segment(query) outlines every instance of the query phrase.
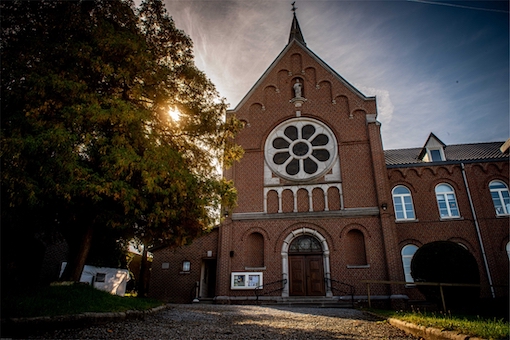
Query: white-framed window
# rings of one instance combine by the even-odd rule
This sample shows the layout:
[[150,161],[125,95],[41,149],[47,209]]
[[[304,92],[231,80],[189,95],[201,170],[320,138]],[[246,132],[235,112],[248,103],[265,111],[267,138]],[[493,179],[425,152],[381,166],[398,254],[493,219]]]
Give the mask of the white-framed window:
[[439,184],[435,189],[438,206],[441,218],[453,218],[460,217],[459,211],[456,199],[454,190],[450,185],[444,184]]
[[[411,262],[414,255],[418,248],[416,245],[410,244],[405,246],[404,246],[401,251],[402,260],[405,278],[406,283],[407,282],[414,282],[414,280],[411,274]],[[413,285],[407,285],[410,286],[415,286]]]
[[190,272],[190,261],[183,261],[182,264],[182,272]]
[[430,163],[431,162],[436,162],[443,161],[445,160],[443,148],[430,148],[428,149],[427,149]]
[[489,187],[495,209],[496,215],[510,215],[510,198],[509,191],[507,186],[504,182],[496,180],[489,183]]
[[337,157],[337,144],[336,139],[331,129],[323,123],[317,120],[302,117],[290,119],[280,124],[271,132],[266,140],[265,147],[265,159],[268,166],[274,173],[283,178],[293,181],[303,181],[317,178],[326,174],[332,167]]
[[397,220],[414,220],[415,216],[412,199],[411,192],[407,187],[399,185],[395,187],[392,191],[393,201],[396,219]]

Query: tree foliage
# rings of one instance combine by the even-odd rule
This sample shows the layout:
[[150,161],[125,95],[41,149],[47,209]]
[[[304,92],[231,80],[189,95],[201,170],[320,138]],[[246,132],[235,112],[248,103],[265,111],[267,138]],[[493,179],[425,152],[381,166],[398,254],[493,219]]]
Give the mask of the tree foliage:
[[[221,204],[233,205],[236,195],[232,183],[223,180],[214,167],[216,158],[227,165],[241,156],[243,150],[231,142],[240,125],[236,119],[225,120],[226,103],[218,95],[214,86],[194,64],[191,39],[182,31],[177,29],[160,0],[144,0],[137,9],[130,1],[18,1],[1,3],[2,40],[0,47],[2,64],[1,105],[1,139],[2,233],[16,238],[29,233],[59,231],[68,240],[72,254],[68,268],[76,268],[69,276],[75,280],[85,260],[93,235],[107,228],[123,229],[125,237],[141,237],[147,243],[162,242],[178,245],[196,236],[214,222],[214,212]],[[179,109],[181,119],[175,122],[168,114],[170,109]]]

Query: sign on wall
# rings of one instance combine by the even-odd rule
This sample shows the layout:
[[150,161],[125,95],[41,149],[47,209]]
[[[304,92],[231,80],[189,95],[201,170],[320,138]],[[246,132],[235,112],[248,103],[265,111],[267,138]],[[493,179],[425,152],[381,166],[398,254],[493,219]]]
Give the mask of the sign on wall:
[[263,285],[263,272],[231,272],[231,289],[254,289]]

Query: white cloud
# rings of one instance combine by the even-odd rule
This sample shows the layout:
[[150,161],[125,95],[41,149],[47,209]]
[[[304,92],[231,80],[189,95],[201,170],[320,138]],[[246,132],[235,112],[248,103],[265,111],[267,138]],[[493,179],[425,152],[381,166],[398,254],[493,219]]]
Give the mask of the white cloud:
[[392,119],[394,110],[394,106],[390,98],[390,94],[388,90],[378,89],[369,87],[361,86],[355,86],[355,87],[367,96],[375,96],[376,98],[378,114],[378,120],[384,125],[390,123]]
[[[448,144],[507,139],[508,132],[508,36],[489,45],[475,45],[493,39],[494,29],[487,20],[481,28],[473,28],[479,23],[462,16],[465,12],[456,12],[458,16],[441,16],[435,21],[424,13],[440,13],[445,7],[403,2],[313,1],[298,3],[297,15],[308,47],[349,82],[367,96],[376,96],[385,149],[422,146],[431,131]],[[193,40],[197,66],[204,71],[230,103],[235,106],[250,89],[287,44],[292,17],[290,3],[271,1],[166,1],[168,12],[174,19],[177,27],[183,29]],[[494,67],[503,58],[506,68]]]

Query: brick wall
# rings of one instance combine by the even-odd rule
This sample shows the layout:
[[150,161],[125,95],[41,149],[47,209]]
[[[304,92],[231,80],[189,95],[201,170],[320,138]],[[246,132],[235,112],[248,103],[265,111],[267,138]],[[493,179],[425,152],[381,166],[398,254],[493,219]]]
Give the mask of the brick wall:
[[[195,240],[189,245],[180,247],[158,249],[153,252],[154,256],[152,264],[151,283],[148,296],[169,302],[182,303],[190,303],[193,298],[193,288],[196,282],[201,280],[201,275],[203,260],[217,259],[218,228],[214,228],[210,233]],[[183,261],[190,261],[190,272],[182,272],[182,265]],[[211,257],[208,256],[208,251],[212,251]]]
[[[441,166],[429,166],[389,169],[388,173],[391,189],[397,185],[404,185],[411,191],[416,217],[416,221],[402,222],[396,222],[400,249],[407,244],[413,244],[421,246],[427,243],[439,240],[446,240],[463,244],[477,260],[480,275],[481,283],[486,285],[489,283],[475,224],[475,220],[472,212],[463,178],[460,164]],[[508,258],[505,247],[508,242],[508,235],[509,217],[496,217],[489,189],[490,181],[496,179],[501,180],[508,184],[508,162],[489,162],[487,163],[470,163],[465,165],[466,176],[483,242],[491,276],[495,285],[508,285]],[[441,219],[439,213],[435,192],[435,186],[444,182],[454,188],[461,218],[451,219]],[[505,294],[503,290],[509,291],[505,288],[497,290],[499,294]],[[487,296],[491,293],[485,288],[482,293]],[[394,220],[393,205],[390,210]]]
[[[239,194],[238,204],[230,218],[211,234],[195,241],[191,246],[174,249],[162,249],[155,253],[151,295],[171,301],[184,301],[196,281],[200,281],[200,264],[207,250],[212,250],[217,261],[217,276],[216,296],[224,298],[255,296],[251,290],[231,290],[230,285],[231,272],[262,271],[265,284],[280,280],[288,269],[282,267],[285,247],[294,234],[305,228],[322,237],[329,252],[330,278],[354,285],[359,296],[367,293],[362,280],[405,280],[400,252],[406,244],[422,245],[439,239],[462,243],[472,253],[479,265],[482,283],[488,282],[460,164],[456,164],[386,169],[379,124],[375,121],[376,105],[374,98],[365,98],[333,72],[319,59],[297,44],[292,44],[272,65],[234,111],[228,112],[247,123],[235,139],[245,150],[244,158],[223,174],[228,179],[233,179]],[[274,128],[284,121],[296,117],[305,117],[322,122],[330,128],[336,138],[341,179],[324,176],[307,181],[297,182],[281,179],[278,184],[264,184],[264,151],[266,139]],[[466,172],[494,284],[508,284],[508,259],[505,248],[508,241],[508,217],[500,218],[495,216],[487,183],[498,178],[508,184],[508,164],[504,162],[466,164]],[[416,221],[395,222],[391,191],[395,185],[405,185],[411,191],[416,215]],[[454,188],[461,217],[457,219],[440,220],[435,193],[435,185],[445,182]],[[406,294],[416,298],[420,296],[414,288],[377,285],[370,288],[375,295]],[[348,235],[357,235],[357,240],[364,239],[365,253],[352,257],[352,244]],[[306,99],[301,106],[295,106],[293,87],[297,78],[303,86],[303,95]],[[191,260],[191,272],[185,275],[179,272],[183,260]],[[309,212],[308,192],[304,188],[311,191],[313,212]],[[266,203],[268,214],[264,214],[264,190],[268,190]],[[250,218],[239,218],[248,213],[255,214]],[[161,269],[163,262],[170,264],[168,269]],[[352,266],[352,261],[365,263]],[[276,297],[282,292],[273,292]]]
[[[376,114],[375,100],[364,100],[335,75],[325,68],[315,59],[297,45],[292,45],[288,52],[274,65],[269,73],[265,75],[255,90],[249,94],[237,109],[229,113],[246,122],[246,127],[236,136],[236,142],[245,149],[245,156],[227,175],[233,178],[239,193],[238,206],[234,212],[263,212],[263,193],[264,143],[269,133],[280,123],[290,118],[296,117],[296,111],[300,111],[301,116],[313,118],[326,123],[333,131],[338,142],[338,150],[346,200],[345,207],[364,207],[377,206],[369,141],[366,119],[366,114]],[[304,95],[307,100],[300,109],[289,102],[294,96],[292,88],[296,78],[302,80]],[[288,210],[291,202],[284,200],[283,205]]]

